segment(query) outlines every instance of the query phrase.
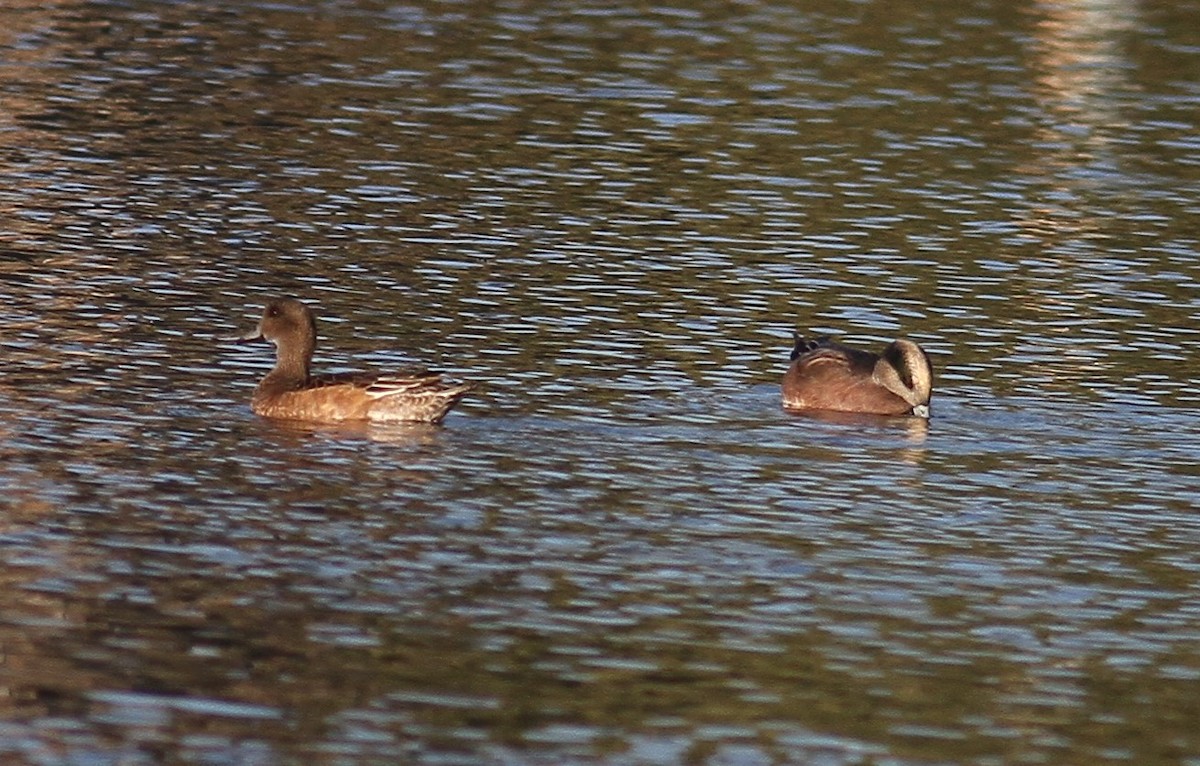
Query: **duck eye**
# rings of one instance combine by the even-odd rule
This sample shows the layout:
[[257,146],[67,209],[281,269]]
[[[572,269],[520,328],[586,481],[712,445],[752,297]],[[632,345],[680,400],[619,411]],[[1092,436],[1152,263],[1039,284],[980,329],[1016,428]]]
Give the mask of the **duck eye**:
[[267,315],[271,317],[276,317],[280,315],[280,309],[276,306],[270,306],[267,311]]

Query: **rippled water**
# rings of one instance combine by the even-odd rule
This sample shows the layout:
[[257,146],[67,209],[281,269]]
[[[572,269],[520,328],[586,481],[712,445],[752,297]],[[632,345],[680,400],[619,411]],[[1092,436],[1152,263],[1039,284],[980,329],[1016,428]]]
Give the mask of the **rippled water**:
[[[1200,304],[1200,5],[1159,1],[606,4],[430,2],[134,3],[7,3],[0,38],[0,273],[0,487],[2,756],[28,764],[536,763],[689,764],[1200,763],[1200,443],[1196,423]],[[298,426],[253,417],[247,400],[270,352],[226,343],[275,293],[305,297],[322,315],[320,367],[433,365],[480,385],[441,427]],[[938,377],[931,421],[788,415],[778,402],[793,327],[835,334],[867,347],[904,333],[930,351]]]

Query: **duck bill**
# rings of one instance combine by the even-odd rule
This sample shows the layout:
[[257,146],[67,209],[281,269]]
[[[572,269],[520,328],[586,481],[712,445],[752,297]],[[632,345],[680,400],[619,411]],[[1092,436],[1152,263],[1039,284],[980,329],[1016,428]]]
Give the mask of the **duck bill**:
[[265,340],[260,326],[256,326],[253,330],[247,333],[239,335],[231,336],[227,340],[238,343],[250,343]]

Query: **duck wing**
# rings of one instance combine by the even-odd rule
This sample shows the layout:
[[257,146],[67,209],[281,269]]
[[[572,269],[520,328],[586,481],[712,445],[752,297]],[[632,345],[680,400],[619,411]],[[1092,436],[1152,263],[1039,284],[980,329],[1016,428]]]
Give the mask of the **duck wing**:
[[366,387],[366,393],[373,398],[408,395],[414,396],[443,393],[451,389],[467,390],[470,385],[449,383],[438,373],[430,371],[422,371],[413,373],[392,373],[375,376]]

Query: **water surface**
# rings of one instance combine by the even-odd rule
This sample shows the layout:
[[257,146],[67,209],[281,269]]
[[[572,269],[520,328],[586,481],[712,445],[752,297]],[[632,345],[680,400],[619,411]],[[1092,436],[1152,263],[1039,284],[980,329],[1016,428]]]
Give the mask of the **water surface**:
[[[3,689],[0,753],[17,763],[451,763],[1200,764],[1200,543],[1197,408],[1200,6],[1157,2],[712,3],[616,7],[600,3],[9,3],[0,37],[0,251],[0,448]],[[441,427],[304,426],[256,419],[247,399],[271,352],[227,343],[275,293],[302,296],[321,314],[321,368],[435,366],[480,385]],[[872,347],[903,333],[929,350],[938,376],[931,421],[789,415],[777,405],[793,327]]]

